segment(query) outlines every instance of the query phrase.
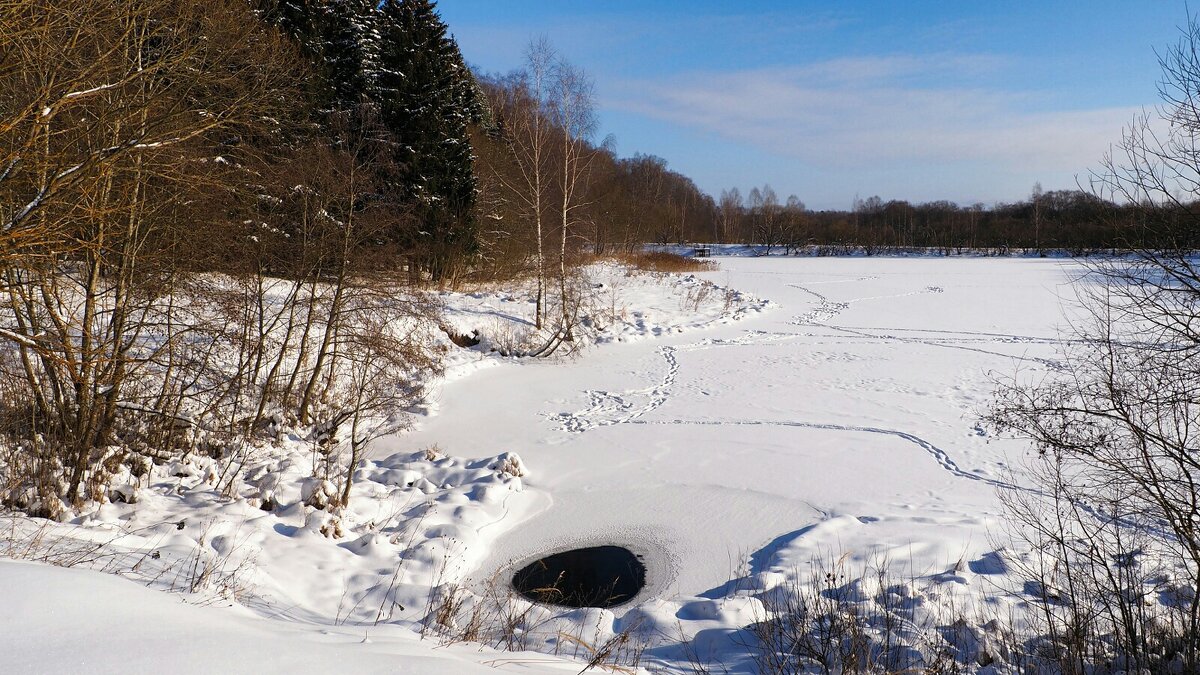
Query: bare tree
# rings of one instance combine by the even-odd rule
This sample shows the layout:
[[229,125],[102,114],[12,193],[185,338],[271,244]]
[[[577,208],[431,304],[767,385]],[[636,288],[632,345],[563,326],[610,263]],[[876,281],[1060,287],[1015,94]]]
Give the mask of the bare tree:
[[565,339],[569,339],[576,309],[568,291],[567,257],[570,228],[580,223],[577,213],[586,205],[586,180],[594,152],[588,141],[595,128],[594,101],[594,86],[590,77],[579,68],[560,58],[554,64],[549,103],[550,118],[559,136],[559,154],[558,186],[560,199],[558,209],[560,232],[559,263],[559,276],[561,331]]
[[1158,110],[1165,132],[1143,115],[1128,128],[1119,149],[1093,177],[1093,188],[1136,204],[1158,240],[1176,240],[1174,250],[1132,248],[1124,258],[1093,263],[1078,285],[1086,319],[1078,323],[1076,345],[1067,355],[1067,370],[1043,383],[1010,383],[1002,389],[991,418],[1001,427],[1033,441],[1040,452],[1033,466],[1037,494],[1008,498],[1017,536],[1034,548],[1027,570],[1039,584],[1043,621],[1061,668],[1079,674],[1101,663],[1119,662],[1127,670],[1195,672],[1200,666],[1200,553],[1200,455],[1200,270],[1188,249],[1194,241],[1197,221],[1193,206],[1200,195],[1200,100],[1200,25],[1190,16],[1180,42],[1161,55],[1163,104]]
[[719,231],[715,234],[716,241],[722,243],[730,241],[731,236],[740,223],[744,208],[742,196],[737,187],[722,191],[719,203]]
[[752,187],[747,198],[747,228],[743,235],[743,243],[748,244],[752,244],[756,243],[756,236],[762,225],[764,200],[762,193],[758,187]]
[[[1031,471],[1039,492],[1007,497],[1018,535],[1038,553],[1031,568],[1047,603],[1044,623],[1061,650],[1080,667],[1110,657],[1100,646],[1112,643],[1120,657],[1139,667],[1158,668],[1162,654],[1183,659],[1189,669],[1200,665],[1200,606],[1195,593],[1179,593],[1200,583],[1200,497],[1195,489],[1200,467],[1195,451],[1200,420],[1200,334],[1194,325],[1200,314],[1200,277],[1194,267],[1167,264],[1160,256],[1153,261],[1095,263],[1082,293],[1091,318],[1082,326],[1066,375],[1034,386],[1010,385],[1003,389],[991,418],[1002,428],[1032,440],[1041,452]],[[1153,590],[1171,599],[1158,617],[1145,609],[1142,598]]]
[[[653,155],[635,154],[630,163],[630,172],[636,195],[646,206],[657,206],[662,202],[667,175],[666,160]],[[646,214],[640,214],[634,226],[627,234],[625,245],[626,250],[631,250],[654,234],[648,231],[644,222]],[[665,243],[666,229],[659,238]]]
[[752,234],[753,242],[764,247],[764,254],[769,254],[772,248],[782,243],[781,235],[782,227],[782,208],[776,193],[770,185],[764,185],[761,189],[757,188],[752,189],[749,202],[753,230]]
[[559,56],[545,37],[530,42],[525,53],[525,68],[509,77],[498,90],[499,98],[493,102],[504,125],[504,138],[512,151],[507,158],[514,162],[517,170],[514,177],[502,169],[495,171],[495,175],[520,204],[523,212],[533,224],[535,235],[535,262],[537,283],[535,305],[535,325],[539,330],[544,324],[546,289],[546,271],[544,245],[544,221],[550,198],[549,193],[553,173],[549,164],[552,155],[550,146],[554,132],[548,109],[554,67]]
[[799,250],[804,244],[806,237],[806,205],[794,194],[789,196],[783,209],[782,220],[782,242],[788,254]]
[[1034,245],[1036,250],[1040,253],[1042,249],[1041,240],[1041,232],[1044,191],[1040,182],[1035,182],[1031,192],[1030,199],[1033,209]]

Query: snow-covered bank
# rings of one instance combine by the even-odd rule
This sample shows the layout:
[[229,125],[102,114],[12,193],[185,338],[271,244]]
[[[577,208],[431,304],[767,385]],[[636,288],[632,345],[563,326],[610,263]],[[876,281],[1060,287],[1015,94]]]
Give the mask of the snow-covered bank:
[[454,454],[513,448],[532,469],[526,484],[541,497],[530,519],[500,538],[476,578],[486,578],[549,551],[608,542],[628,546],[645,556],[649,584],[642,596],[613,612],[613,630],[637,626],[663,664],[681,665],[680,637],[732,664],[743,651],[736,631],[763,613],[756,596],[810,578],[813,560],[845,557],[846,568],[860,573],[875,560],[889,559],[893,575],[932,586],[949,611],[961,611],[971,594],[982,603],[1006,600],[998,493],[1008,488],[1026,450],[1022,444],[989,437],[979,420],[997,375],[1052,370],[1058,357],[1058,332],[1075,267],[1070,261],[1027,259],[804,259],[720,258],[722,271],[703,275],[771,300],[778,308],[749,324],[724,326],[700,335],[671,335],[618,350],[598,350],[567,366],[537,363],[494,369],[446,386],[442,413],[396,444],[437,442]]
[[[192,601],[237,603],[237,612],[286,632],[328,630],[332,636],[367,634],[365,669],[373,667],[377,633],[421,654],[416,634],[429,625],[444,637],[588,660],[617,640],[627,652],[609,661],[685,673],[697,659],[732,672],[752,672],[764,623],[798,589],[881,624],[900,625],[905,648],[957,659],[967,672],[1018,673],[1014,643],[1003,627],[1033,603],[1037,591],[1015,570],[1025,552],[1008,549],[1000,494],[1024,491],[1024,443],[991,436],[981,420],[997,379],[1019,373],[1037,378],[1060,368],[1060,331],[1080,268],[1069,260],[1005,258],[786,258],[720,257],[720,270],[679,276],[632,274],[610,265],[594,267],[585,283],[590,308],[573,345],[591,347],[554,360],[507,357],[503,342],[529,339],[532,306],[528,292],[445,294],[448,332],[478,340],[474,347],[449,346],[447,380],[435,387],[413,430],[376,440],[357,470],[349,509],[321,509],[331,487],[311,478],[317,450],[294,436],[256,450],[230,490],[220,486],[218,462],[196,458],[159,467],[147,477],[128,476],[107,502],[62,525],[15,518],[10,541],[54,549],[91,540],[106,553],[90,563],[157,588],[193,590]],[[647,584],[632,600],[608,609],[565,609],[534,605],[510,593],[512,571],[551,552],[597,545],[624,545],[643,558]],[[475,661],[547,665],[524,655]]]
[[[119,466],[111,491],[59,524],[19,517],[8,518],[0,554],[53,561],[116,573],[154,588],[190,592],[191,601],[234,603],[251,614],[287,622],[265,631],[292,631],[291,622],[359,635],[382,631],[398,640],[414,640],[436,605],[477,570],[497,538],[537,509],[546,495],[524,489],[525,466],[517,454],[499,450],[490,456],[463,459],[439,450],[436,442],[416,444],[405,435],[391,439],[392,451],[376,453],[357,468],[349,506],[332,509],[334,485],[312,478],[325,450],[314,440],[285,431],[276,441],[245,449],[244,459],[231,464],[199,456],[137,470]],[[586,305],[574,347],[630,341],[733,321],[763,309],[766,303],[698,278],[631,273],[614,265],[598,265],[588,271]],[[447,381],[458,380],[485,365],[525,363],[490,349],[499,334],[516,335],[525,329],[533,307],[526,293],[444,294],[446,321],[458,331],[483,336],[475,349],[447,346]],[[103,624],[87,637],[86,664],[98,670],[121,670],[123,655],[102,645]],[[144,597],[135,585],[107,586],[73,569],[70,583],[101,584],[106,603],[125,592],[134,606]],[[182,607],[166,611],[162,635],[175,635],[173,624],[200,625],[220,619],[202,619]],[[51,579],[58,570],[27,572],[24,566],[2,565],[0,575],[19,585],[28,574]],[[374,671],[378,656],[368,644],[360,668]],[[586,646],[559,646],[559,652],[589,659]],[[444,664],[415,672],[460,672],[458,665]],[[177,669],[169,649],[155,663]],[[90,605],[66,620],[90,621]],[[231,660],[253,641],[231,643]],[[57,670],[61,662],[50,660],[33,669]],[[34,612],[35,618],[55,619],[40,613],[59,606],[51,603]],[[546,660],[514,659],[531,669]],[[425,651],[437,642],[411,646],[408,653]],[[437,408],[435,388],[426,416]],[[194,670],[209,670],[211,664],[200,662]],[[314,654],[316,662],[336,657]],[[178,606],[175,597],[160,601]]]
[[[667,274],[634,270],[617,263],[603,262],[584,267],[573,284],[585,309],[574,350],[617,342],[632,342],[736,322],[768,309],[771,302],[742,292],[728,283],[729,279],[720,274]],[[451,349],[446,359],[444,382],[451,382],[478,369],[521,360],[503,355],[524,344],[536,342],[541,336],[532,323],[535,310],[532,282],[526,282],[509,292],[484,291],[460,293],[442,292],[444,326],[454,333],[479,342],[474,347]]]
[[29,563],[4,561],[0,563],[0,595],[5,601],[0,669],[14,673],[125,673],[136,672],[217,673],[329,672],[426,674],[463,673],[575,673],[579,665],[546,655],[501,653],[469,646],[449,646],[435,651],[430,643],[415,642],[409,630],[386,625],[364,628],[264,620],[239,607],[203,607],[181,603],[177,596],[160,593],[124,579],[84,569],[69,569]]

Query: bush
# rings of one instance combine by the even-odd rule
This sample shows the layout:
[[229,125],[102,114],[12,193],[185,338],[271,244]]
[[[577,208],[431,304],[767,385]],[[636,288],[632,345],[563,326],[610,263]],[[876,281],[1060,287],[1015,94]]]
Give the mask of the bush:
[[644,251],[621,254],[615,257],[618,261],[636,270],[663,273],[679,273],[712,271],[717,269],[717,264],[713,261],[697,259],[673,253],[658,251]]

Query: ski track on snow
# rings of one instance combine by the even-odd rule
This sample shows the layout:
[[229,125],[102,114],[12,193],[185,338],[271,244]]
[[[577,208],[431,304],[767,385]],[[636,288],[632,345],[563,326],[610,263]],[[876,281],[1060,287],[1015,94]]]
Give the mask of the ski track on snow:
[[[740,420],[646,420],[641,418],[667,404],[680,371],[678,352],[701,351],[718,347],[760,345],[786,342],[815,336],[811,333],[794,333],[748,330],[736,338],[707,338],[687,345],[659,347],[658,352],[666,364],[665,372],[659,381],[647,387],[622,391],[588,390],[588,406],[576,412],[562,412],[549,416],[558,421],[564,431],[571,433],[583,433],[597,428],[625,424],[717,426],[781,426],[812,429],[880,434],[900,438],[919,447],[949,473],[960,478],[983,482],[1000,488],[1019,489],[1014,484],[965,471],[952,459],[947,451],[916,435],[900,430],[866,426],[802,421]],[[878,277],[866,276],[852,279],[818,281],[787,285],[811,295],[818,302],[816,307],[791,319],[787,324],[805,327],[824,327],[852,338],[879,340],[879,344],[898,343],[957,349],[1035,362],[1052,369],[1060,369],[1062,364],[1052,359],[1011,355],[967,345],[1002,344],[1061,344],[1059,340],[1000,333],[914,329],[885,329],[836,326],[829,323],[854,303],[944,292],[939,286],[928,286],[920,290],[890,295],[862,297],[839,302],[807,287],[811,285],[850,283],[872,280]],[[954,337],[913,337],[895,334],[923,332]]]
[[934,459],[946,471],[958,477],[982,482],[998,487],[1019,489],[1013,484],[972,473],[961,468],[949,455],[945,450],[918,436],[899,430],[865,426],[793,421],[751,420],[693,420],[675,419],[658,421],[636,420],[629,422],[635,424],[672,426],[679,425],[710,426],[778,426],[810,429],[869,433],[893,436],[917,445]]

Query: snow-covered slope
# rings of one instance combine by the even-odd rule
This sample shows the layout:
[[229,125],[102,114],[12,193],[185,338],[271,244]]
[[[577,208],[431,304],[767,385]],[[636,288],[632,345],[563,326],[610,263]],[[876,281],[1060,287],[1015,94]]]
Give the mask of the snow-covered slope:
[[1002,596],[996,553],[1000,508],[996,491],[1008,488],[1025,447],[986,436],[979,419],[997,376],[1054,368],[1072,262],[1024,259],[850,259],[724,258],[710,278],[772,301],[775,308],[752,322],[593,352],[571,364],[525,363],[490,370],[445,387],[442,411],[415,433],[380,445],[398,447],[436,442],[452,454],[518,451],[532,471],[524,483],[539,498],[530,518],[499,539],[478,575],[479,579],[552,550],[602,542],[626,545],[646,557],[649,583],[644,595],[613,613],[616,631],[637,623],[664,660],[683,658],[670,643],[703,633],[704,649],[732,655],[742,650],[735,630],[763,613],[748,600],[760,592],[808,577],[814,560],[840,558],[859,572],[873,560],[888,558],[895,574],[932,580],[950,570],[947,586],[982,596]]
[[500,653],[471,646],[450,646],[434,650],[434,644],[414,641],[409,630],[385,625],[369,628],[265,620],[237,607],[204,607],[182,603],[179,596],[154,591],[128,580],[93,571],[19,562],[0,562],[0,598],[4,599],[5,619],[2,623],[0,670],[12,673],[311,673],[316,672],[397,673],[424,675],[495,673],[574,673],[578,665],[545,655]]
[[[489,347],[521,337],[531,313],[528,293],[446,294],[446,321],[452,332],[481,338],[476,348],[450,348],[448,375],[413,431],[377,440],[357,473],[351,508],[335,515],[309,507],[327,487],[308,479],[313,452],[298,438],[254,456],[235,490],[222,490],[214,465],[199,460],[165,467],[139,487],[66,523],[42,528],[17,518],[12,540],[102,542],[111,553],[91,566],[118,572],[152,587],[199,590],[192,598],[237,608],[200,608],[96,572],[0,563],[0,588],[22,608],[0,619],[0,642],[26,670],[173,668],[273,672],[337,662],[350,670],[389,669],[394,660],[417,672],[472,672],[479,664],[534,669],[559,667],[545,658],[430,649],[435,641],[418,642],[416,630],[448,593],[504,594],[511,566],[559,549],[590,544],[624,544],[645,558],[648,586],[635,600],[610,610],[552,610],[505,597],[506,608],[526,613],[519,646],[587,658],[612,635],[628,629],[651,667],[682,668],[698,654],[736,670],[747,668],[745,625],[763,617],[763,598],[814,573],[813,560],[839,558],[852,571],[887,557],[895,573],[920,584],[910,598],[933,611],[954,603],[1003,600],[1007,570],[999,540],[999,490],[1019,489],[1022,444],[990,438],[978,420],[997,376],[1056,368],[1057,333],[1074,268],[1066,261],[1022,259],[721,258],[721,270],[679,277],[631,274],[610,266],[592,269],[590,329],[577,338],[592,345],[572,357],[544,360],[503,357]],[[55,633],[77,649],[50,653],[26,641]],[[127,627],[148,631],[140,651]]]
[[[78,565],[71,570],[13,565],[0,565],[0,582],[23,587],[31,575],[40,583],[78,586],[79,592],[103,598],[95,603],[67,603],[46,595],[43,605],[28,599],[22,606],[36,619],[82,626],[87,649],[63,658],[83,658],[90,669],[124,670],[123,649],[106,647],[102,638],[122,625],[122,620],[92,621],[109,604],[135,608],[149,601],[164,617],[144,623],[157,627],[151,636],[162,641],[229,620],[179,603],[179,596],[160,595],[129,582],[114,584],[86,567],[120,574],[153,589],[187,592],[190,603],[237,603],[242,614],[279,620],[252,624],[281,647],[328,632],[358,641],[381,634],[408,645],[406,654],[427,653],[442,640],[417,643],[418,633],[490,553],[493,541],[536,509],[544,495],[523,489],[526,468],[517,454],[500,450],[488,457],[449,456],[433,442],[415,445],[403,435],[381,445],[356,470],[349,508],[323,509],[336,492],[333,485],[311,477],[322,452],[311,440],[287,432],[276,442],[246,449],[233,474],[225,470],[229,463],[199,456],[157,466],[137,477],[122,469],[107,497],[58,524],[15,516],[4,518],[0,554]],[[585,319],[574,344],[576,355],[591,344],[631,340],[720,324],[762,310],[767,303],[695,278],[632,273],[615,265],[597,265],[587,270]],[[526,288],[510,293],[444,294],[446,322],[455,330],[488,337],[472,350],[448,346],[447,381],[456,381],[484,366],[522,363],[489,348],[499,334],[521,335],[533,310]],[[222,632],[207,643],[193,640],[186,646],[200,651],[219,644],[230,663],[264,664],[267,672],[282,670],[290,663],[251,658],[255,640],[231,641]],[[220,664],[194,660],[182,650],[151,652],[143,663],[208,671]],[[384,657],[400,648],[354,647],[363,657],[352,670],[386,669]],[[555,651],[584,659],[594,656],[595,646],[581,642]],[[343,650],[313,646],[313,663],[337,662]],[[409,672],[473,672],[430,656],[435,666]],[[35,670],[59,670],[64,661],[49,660],[37,668],[37,649],[29,648],[27,663]],[[0,645],[19,636],[0,618]],[[525,668],[556,661],[539,657],[516,658]],[[432,632],[458,630],[450,616]],[[436,392],[425,415],[436,414]],[[491,654],[488,663],[513,661]],[[545,361],[570,366],[570,358]],[[27,598],[39,598],[36,584]]]

